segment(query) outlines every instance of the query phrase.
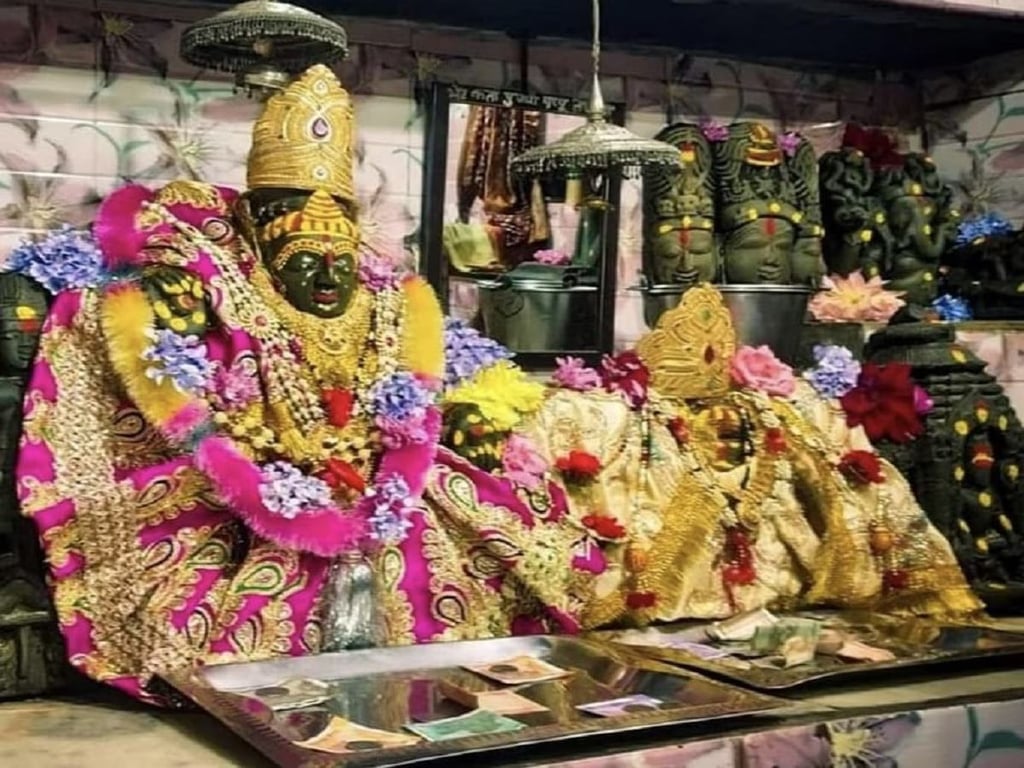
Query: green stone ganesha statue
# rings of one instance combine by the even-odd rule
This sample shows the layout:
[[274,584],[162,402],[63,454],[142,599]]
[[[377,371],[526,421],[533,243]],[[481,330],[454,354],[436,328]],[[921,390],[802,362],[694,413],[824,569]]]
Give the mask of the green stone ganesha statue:
[[886,208],[892,239],[891,268],[883,273],[894,290],[904,291],[908,302],[924,305],[930,304],[937,294],[936,275],[941,257],[953,242],[960,213],[954,208],[952,189],[940,179],[934,161],[924,154],[912,153],[905,156],[903,168],[887,170],[875,179],[879,196]]
[[845,277],[859,270],[867,277],[880,276],[887,261],[887,253],[890,237],[885,210],[874,189],[875,172],[871,162],[862,150],[852,147],[845,147],[826,153],[820,158],[820,182],[823,216],[826,226],[824,254],[829,273]]
[[711,147],[698,125],[679,123],[665,127],[655,138],[679,148],[681,165],[676,169],[656,169],[645,174],[643,205],[644,226],[643,269],[647,281],[653,285],[676,284],[687,286],[700,282],[713,282],[718,278],[720,267],[715,234],[715,191]]

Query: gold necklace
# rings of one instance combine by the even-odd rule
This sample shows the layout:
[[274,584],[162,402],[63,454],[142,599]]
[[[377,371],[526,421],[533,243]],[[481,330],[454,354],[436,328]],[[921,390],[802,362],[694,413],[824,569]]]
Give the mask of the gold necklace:
[[359,286],[344,314],[337,318],[319,318],[296,309],[274,288],[269,273],[259,264],[251,275],[251,281],[258,296],[286,330],[301,342],[303,359],[312,368],[318,384],[322,387],[351,387],[360,363],[366,363],[363,353],[370,348],[374,309],[374,295],[363,286]]

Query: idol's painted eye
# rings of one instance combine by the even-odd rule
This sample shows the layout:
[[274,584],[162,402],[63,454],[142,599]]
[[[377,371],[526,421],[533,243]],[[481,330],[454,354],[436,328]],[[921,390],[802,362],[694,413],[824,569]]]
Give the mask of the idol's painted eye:
[[351,274],[354,270],[355,259],[353,254],[349,253],[340,254],[335,264],[335,269],[341,274],[346,275]]

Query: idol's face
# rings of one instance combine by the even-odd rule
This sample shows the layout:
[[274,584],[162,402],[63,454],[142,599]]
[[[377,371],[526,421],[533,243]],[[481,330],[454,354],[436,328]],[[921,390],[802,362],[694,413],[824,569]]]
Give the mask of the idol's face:
[[325,235],[312,236],[300,234],[280,238],[264,250],[268,266],[280,293],[298,310],[323,318],[333,318],[344,315],[357,288],[357,268],[356,255],[348,240]]

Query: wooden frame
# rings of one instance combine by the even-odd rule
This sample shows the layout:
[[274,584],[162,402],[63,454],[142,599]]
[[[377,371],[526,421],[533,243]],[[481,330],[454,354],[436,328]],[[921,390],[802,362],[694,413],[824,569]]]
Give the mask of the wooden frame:
[[[511,90],[470,87],[449,83],[434,83],[427,94],[424,142],[424,175],[420,235],[420,272],[432,286],[447,313],[449,298],[449,266],[441,243],[443,235],[450,106],[454,104],[472,104],[530,109],[555,114],[585,116],[587,107],[586,102],[566,97],[532,94]],[[611,173],[606,182],[605,198],[611,207],[603,218],[600,262],[598,268],[598,289],[596,343],[593,348],[569,349],[547,352],[516,352],[516,362],[527,370],[553,369],[556,357],[568,355],[580,356],[593,365],[605,354],[613,352],[614,335],[617,262],[621,177]],[[624,124],[625,110],[621,104],[611,108],[610,121],[619,125]]]

